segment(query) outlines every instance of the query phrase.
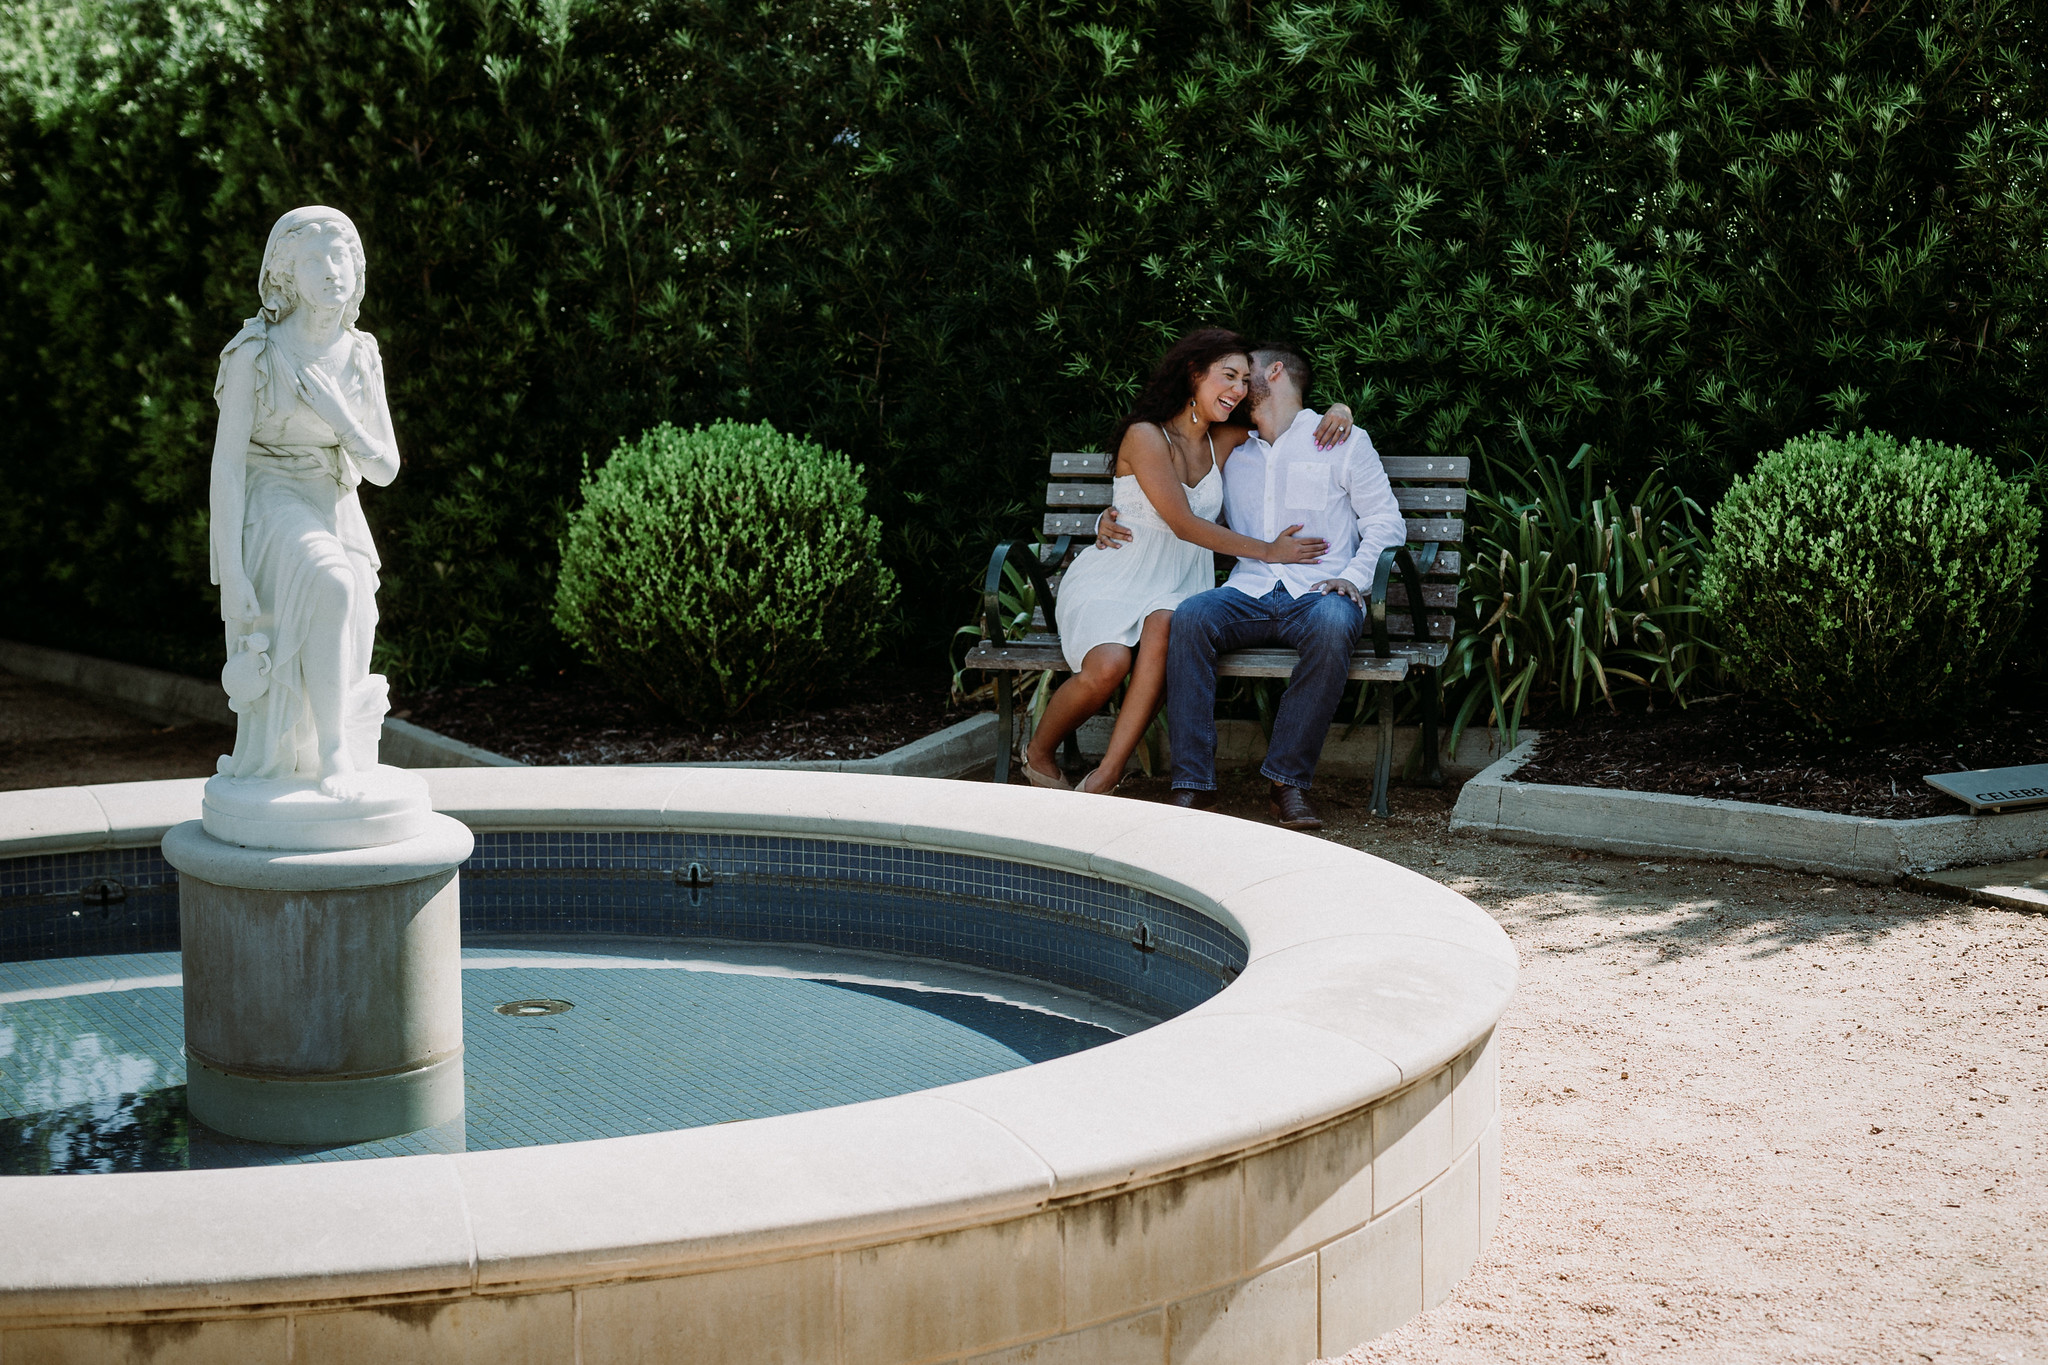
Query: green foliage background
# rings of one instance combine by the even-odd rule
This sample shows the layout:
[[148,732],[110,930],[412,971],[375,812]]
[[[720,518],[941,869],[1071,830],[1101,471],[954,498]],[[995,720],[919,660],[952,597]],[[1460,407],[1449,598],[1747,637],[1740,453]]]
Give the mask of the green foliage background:
[[1209,319],[1298,336],[1386,453],[1467,452],[1475,436],[1502,445],[1518,420],[1547,448],[1593,442],[1626,486],[1659,468],[1703,500],[1792,434],[1868,426],[1970,446],[2015,469],[2042,446],[2040,339],[2048,304],[2048,0],[1873,0],[1868,4],[1565,0],[1537,6],[1450,0],[643,0],[414,0],[414,4],[21,0],[0,23],[0,632],[197,668],[218,648],[204,587],[204,492],[215,353],[252,309],[257,252],[274,215],[298,202],[331,202],[356,218],[370,255],[364,326],[380,337],[407,471],[365,501],[387,562],[383,665],[406,683],[508,674],[564,648],[550,622],[556,545],[584,460],[661,421],[772,420],[862,464],[904,594],[903,641],[931,652],[963,615],[989,538],[1035,523],[1047,449],[1097,445],[1134,381],[1171,333]]

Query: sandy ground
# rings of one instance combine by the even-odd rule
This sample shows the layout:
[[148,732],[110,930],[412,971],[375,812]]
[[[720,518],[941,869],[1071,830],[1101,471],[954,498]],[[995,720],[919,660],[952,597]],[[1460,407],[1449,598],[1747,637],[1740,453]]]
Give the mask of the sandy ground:
[[199,723],[163,727],[116,710],[84,694],[0,671],[0,790],[20,790],[55,786],[212,775],[218,757],[233,747],[232,727]]
[[[1519,949],[1523,980],[1502,1026],[1503,1210],[1495,1239],[1451,1298],[1402,1329],[1332,1360],[1490,1365],[1496,1362],[2048,1362],[2048,1133],[2048,917],[1982,909],[1886,887],[1708,863],[1644,863],[1506,846],[1448,834],[1449,794],[1397,787],[1392,821],[1370,820],[1364,784],[1335,780],[1317,790],[1333,838],[1443,879],[1496,917]],[[208,773],[229,732],[222,727],[154,728],[67,692],[0,674],[0,789]],[[1263,783],[1236,777],[1226,785],[1226,811],[1263,817]],[[1157,780],[1127,783],[1131,797],[1163,796]]]
[[[2048,919],[1814,876],[1681,861],[1653,864],[1506,846],[1448,833],[1448,796],[1397,788],[1391,824],[1368,821],[1362,784],[1324,783],[1332,838],[1436,876],[1475,901],[1501,922],[1520,952],[1522,983],[1502,1025],[1503,1209],[1495,1239],[1451,1298],[1398,1331],[1334,1358],[1343,1362],[1993,1362],[2048,1361],[2048,1133]],[[1236,781],[1225,810],[1262,814],[1263,784]]]

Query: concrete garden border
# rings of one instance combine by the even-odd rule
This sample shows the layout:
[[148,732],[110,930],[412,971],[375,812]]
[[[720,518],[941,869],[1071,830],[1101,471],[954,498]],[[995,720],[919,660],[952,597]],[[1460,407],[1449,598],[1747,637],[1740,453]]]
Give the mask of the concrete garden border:
[[[1156,891],[1218,919],[1248,944],[1245,972],[1206,1004],[1129,1039],[1039,1065],[886,1100],[721,1126],[548,1147],[253,1169],[0,1180],[0,1360],[446,1360],[745,1362],[1149,1362],[1295,1365],[1390,1329],[1445,1296],[1477,1257],[1498,1216],[1500,1148],[1494,1028],[1514,988],[1515,955],[1493,920],[1444,886],[1364,853],[1248,822],[1137,801],[867,775],[630,767],[426,770],[436,807],[480,831],[668,829],[778,833],[961,851],[1085,873]],[[0,794],[0,857],[144,844],[197,813],[200,783],[193,780]]]
[[1479,832],[1502,841],[1587,849],[1620,855],[1724,860],[1868,879],[1889,879],[1942,869],[2026,859],[2048,846],[2048,809],[1993,816],[1954,815],[1902,820],[1874,819],[1719,799],[1513,781],[1510,776],[1533,756],[1539,736],[1532,732],[1521,745],[1465,785],[1454,808],[1451,830]]
[[[212,682],[168,671],[102,659],[61,650],[0,639],[0,669],[35,680],[69,687],[106,700],[158,724],[178,724],[196,721],[234,726],[236,719],[221,688]],[[459,766],[524,766],[513,760],[398,719],[386,718],[379,740],[380,759],[393,766],[408,768]]]

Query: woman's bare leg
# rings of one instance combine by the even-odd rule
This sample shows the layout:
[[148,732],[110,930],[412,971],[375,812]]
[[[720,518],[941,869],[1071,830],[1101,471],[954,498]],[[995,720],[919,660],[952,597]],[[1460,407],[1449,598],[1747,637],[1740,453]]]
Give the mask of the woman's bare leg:
[[1079,791],[1108,792],[1114,788],[1160,707],[1163,697],[1172,611],[1157,611],[1147,616],[1129,676],[1129,684],[1101,764],[1077,784]]
[[347,747],[345,729],[350,619],[355,606],[356,585],[351,574],[343,570],[322,569],[317,572],[310,598],[310,617],[308,635],[301,654],[304,682],[315,729],[322,791],[330,795],[344,795],[343,781],[355,768]]
[[1131,668],[1132,651],[1123,645],[1105,644],[1092,648],[1083,659],[1081,669],[1055,691],[1040,722],[1023,754],[1026,765],[1047,776],[1060,772],[1054,755],[1058,745],[1106,704]]

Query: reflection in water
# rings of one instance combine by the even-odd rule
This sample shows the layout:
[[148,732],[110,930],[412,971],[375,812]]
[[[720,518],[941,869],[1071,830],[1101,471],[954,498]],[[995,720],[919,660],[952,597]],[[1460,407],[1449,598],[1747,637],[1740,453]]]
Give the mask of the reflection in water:
[[0,1174],[13,1175],[100,1173],[176,1169],[188,1166],[188,1130],[183,1085],[141,1094],[130,1093],[15,1118],[0,1118]]
[[16,1093],[25,1108],[52,1108],[117,1100],[142,1090],[158,1075],[159,1064],[149,1057],[119,1050],[96,1032],[68,1033],[63,1018],[43,1027],[0,1028],[0,1064],[24,1077],[24,1083]]
[[[474,946],[463,949],[466,1113],[446,1128],[345,1146],[285,1148],[227,1138],[188,1118],[184,1106],[183,998],[176,954],[146,953],[0,964],[0,1174],[62,1174],[281,1164],[523,1146],[687,1128],[864,1101],[974,1078],[1109,1043],[1154,1021],[1063,989],[940,963],[791,945],[633,944],[610,938],[537,946],[528,938],[511,950]],[[561,999],[574,1008],[531,1018],[499,1013],[495,1006],[514,999]]]

